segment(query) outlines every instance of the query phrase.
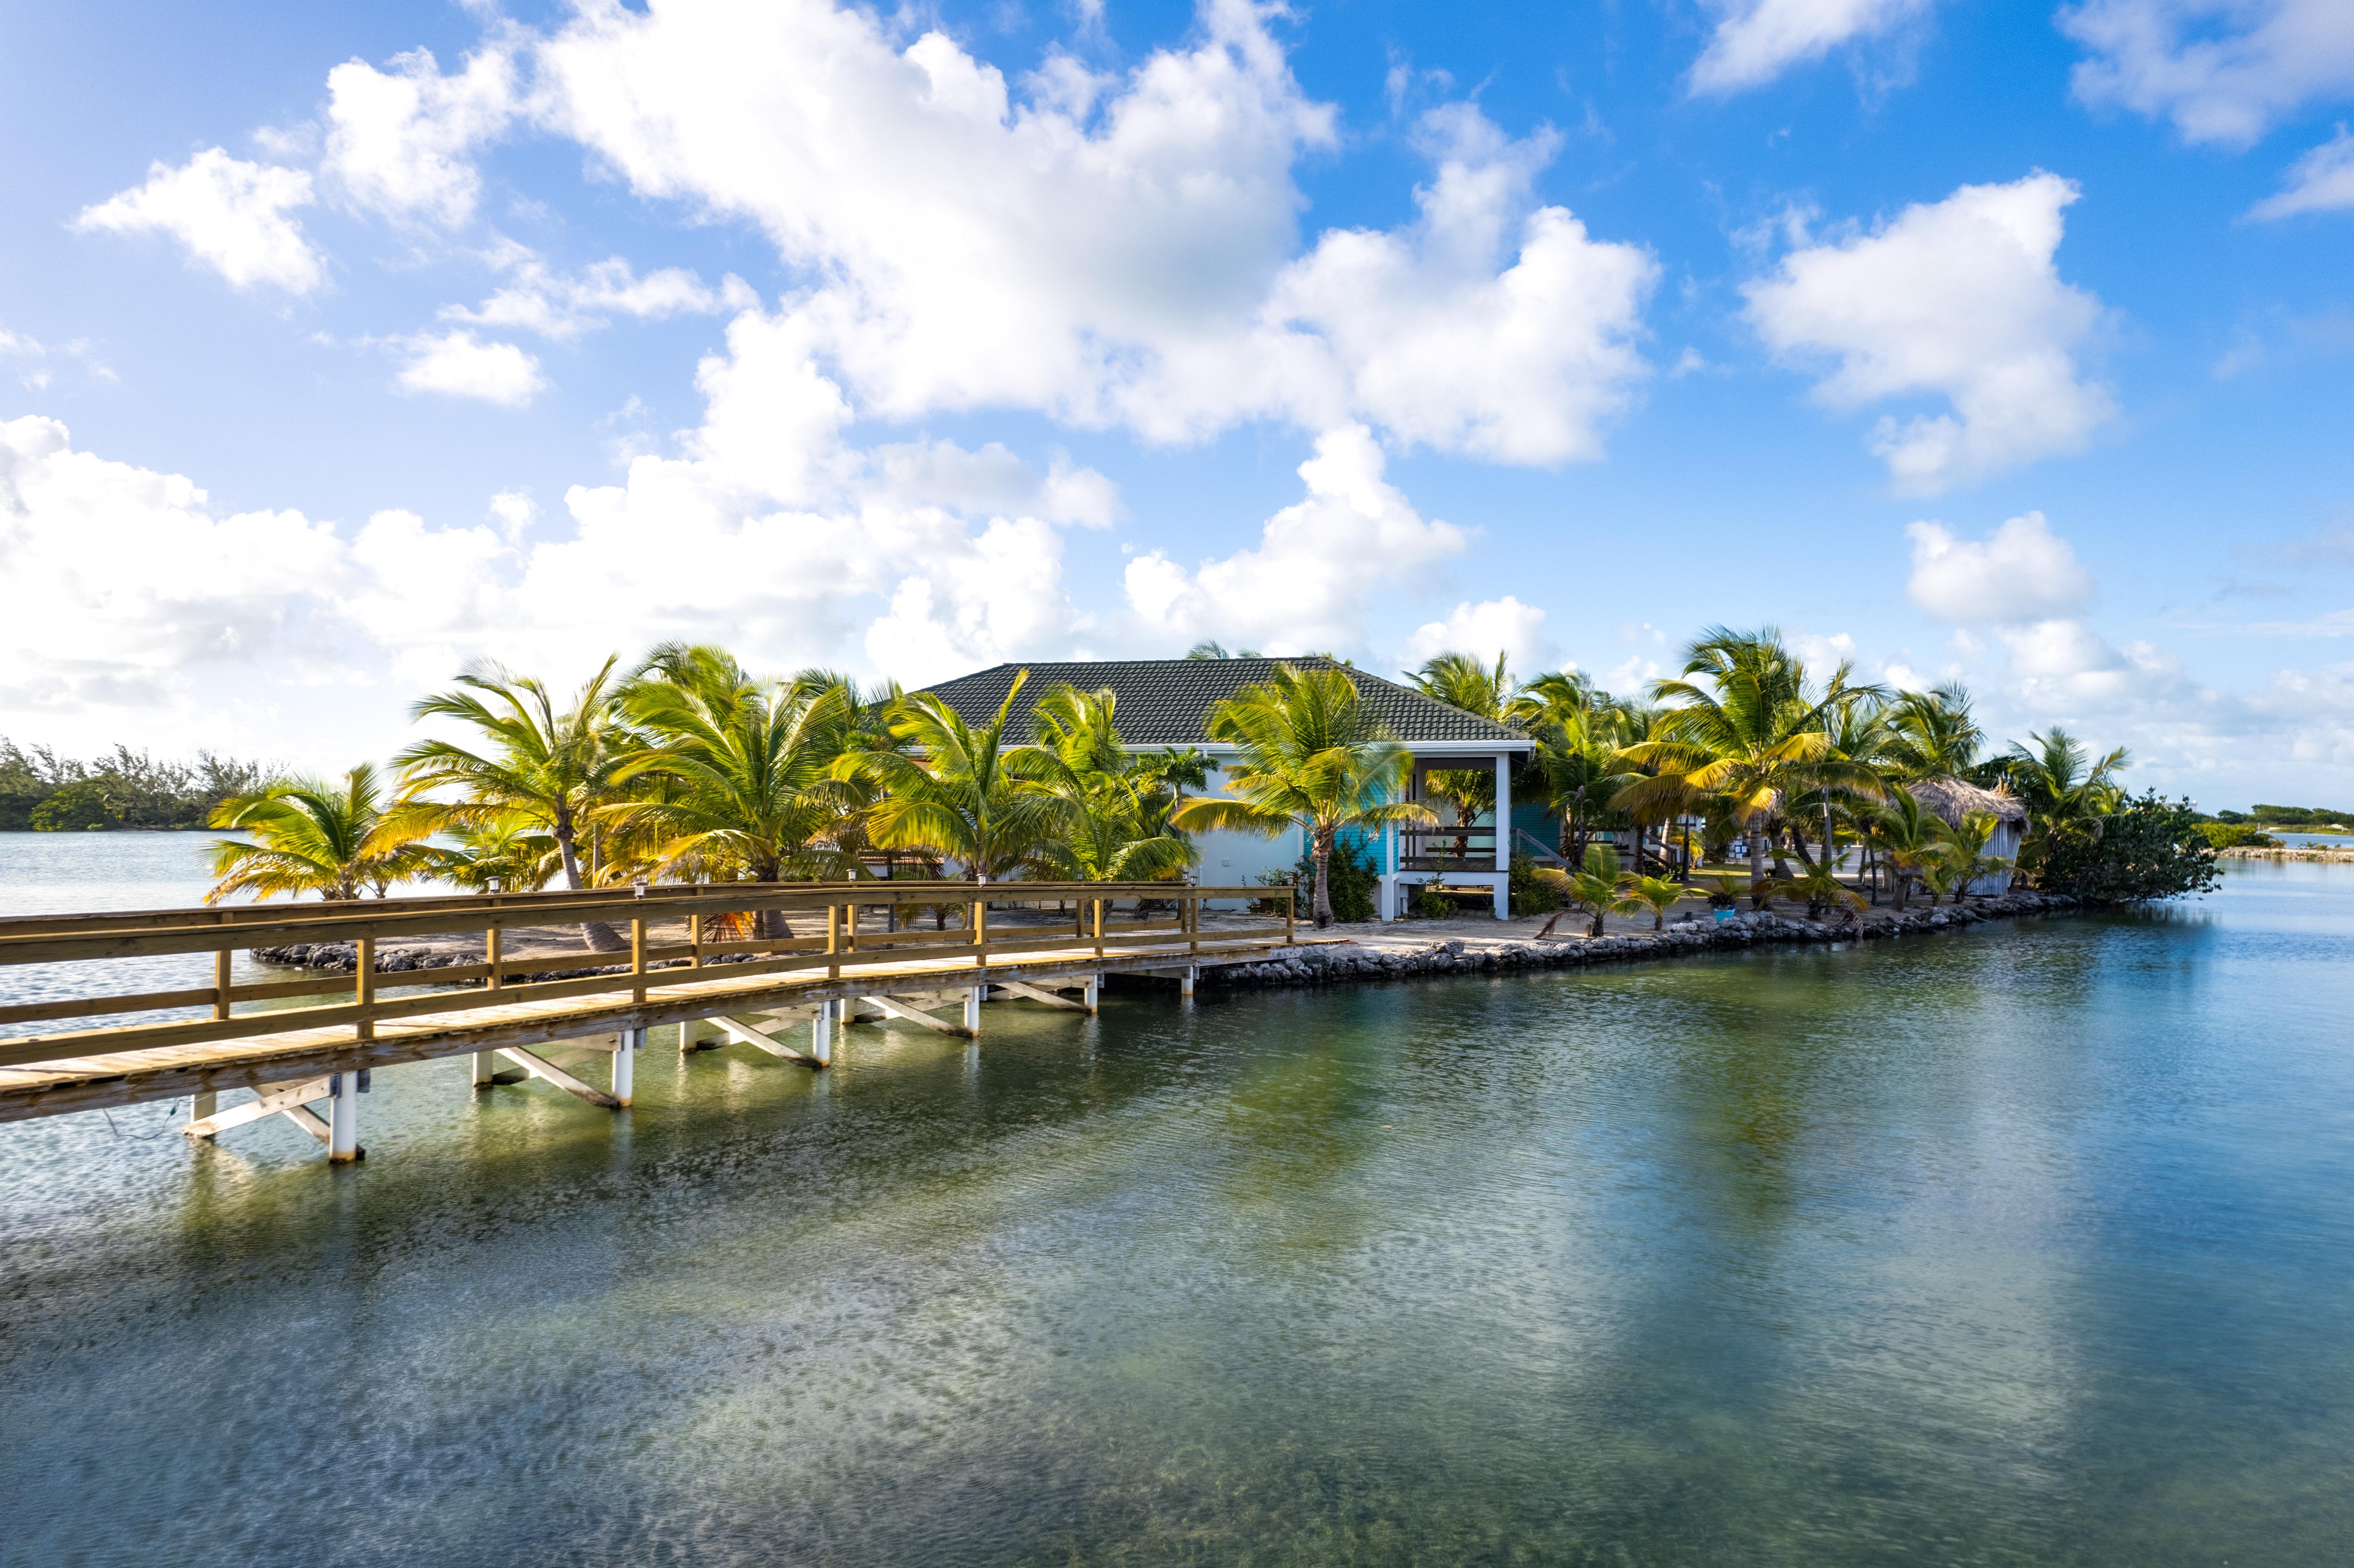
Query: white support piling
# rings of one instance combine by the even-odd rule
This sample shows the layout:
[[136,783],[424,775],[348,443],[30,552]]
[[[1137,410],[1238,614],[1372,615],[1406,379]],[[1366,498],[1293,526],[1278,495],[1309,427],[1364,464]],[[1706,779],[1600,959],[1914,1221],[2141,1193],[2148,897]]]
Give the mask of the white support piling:
[[1187,1000],[1193,999],[1195,993],[1195,982],[1198,970],[1196,966],[1187,966],[1180,975],[1181,997]]
[[986,994],[986,988],[982,986],[966,987],[964,1000],[964,1026],[968,1034],[977,1038],[981,1028],[981,1008]]
[[642,1029],[620,1030],[612,1059],[611,1094],[621,1107],[631,1105],[633,1093],[634,1060],[637,1050],[642,1047],[645,1031]]
[[833,1046],[835,1009],[841,1004],[831,1000],[820,1003],[818,1012],[812,1022],[812,1057],[821,1064],[830,1064]]
[[472,1083],[476,1090],[493,1086],[498,1070],[495,1051],[479,1051],[472,1054]]
[[1084,990],[1084,1005],[1090,1014],[1099,1013],[1102,976],[1098,973],[1087,976]]
[[207,1090],[198,1092],[192,1097],[190,1118],[191,1123],[207,1120],[217,1113],[217,1094],[214,1091]]
[[332,1075],[330,1084],[330,1129],[328,1157],[331,1162],[352,1162],[364,1157],[357,1141],[356,1102],[358,1092],[357,1073],[345,1072]]

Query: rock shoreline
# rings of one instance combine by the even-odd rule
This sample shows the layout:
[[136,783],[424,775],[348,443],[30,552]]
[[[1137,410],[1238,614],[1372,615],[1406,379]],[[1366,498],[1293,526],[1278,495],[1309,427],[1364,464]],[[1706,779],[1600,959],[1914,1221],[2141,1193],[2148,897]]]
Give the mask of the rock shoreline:
[[1670,924],[1664,931],[1476,946],[1458,938],[1412,950],[1364,948],[1352,943],[1312,946],[1267,962],[1203,969],[1199,984],[1224,988],[1309,986],[1376,980],[1582,967],[1786,942],[1842,942],[1894,938],[1956,929],[1994,920],[2080,909],[2084,901],[2069,895],[2024,891],[1979,899],[1963,907],[1946,906],[1845,926],[1769,912],[1744,912],[1722,923],[1704,921]]

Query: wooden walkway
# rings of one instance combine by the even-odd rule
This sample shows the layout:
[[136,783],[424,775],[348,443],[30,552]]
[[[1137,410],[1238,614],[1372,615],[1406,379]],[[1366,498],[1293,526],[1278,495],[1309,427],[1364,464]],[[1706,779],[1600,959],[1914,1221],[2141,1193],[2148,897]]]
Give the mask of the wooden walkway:
[[[631,1100],[632,1055],[654,1027],[701,1026],[812,1068],[829,1065],[835,1031],[863,1006],[949,1034],[978,1035],[981,1004],[993,995],[1092,1012],[1102,975],[1143,972],[1175,976],[1187,994],[1201,966],[1259,960],[1292,942],[1290,920],[1244,930],[1204,930],[1200,912],[1210,899],[1265,898],[1271,890],[1142,886],[881,883],[767,888],[740,885],[663,889],[661,897],[611,893],[394,901],[289,910],[175,911],[0,922],[0,963],[90,962],[166,952],[213,952],[216,987],[0,1008],[0,1022],[206,1006],[213,1016],[0,1040],[0,1122],[186,1097],[196,1108],[186,1131],[203,1138],[272,1115],[285,1115],[328,1144],[331,1159],[358,1159],[356,1101],[376,1068],[471,1054],[478,1086],[535,1075],[595,1105],[621,1107]],[[230,950],[298,941],[353,941],[360,967],[352,976],[239,986],[230,980]],[[630,953],[500,958],[502,928],[598,919],[631,928]],[[485,964],[378,974],[373,949],[382,937],[467,929],[489,931]],[[966,910],[966,928],[953,933],[860,933],[856,912],[877,906],[935,906],[955,901]],[[610,1087],[589,1084],[531,1049],[560,1042],[611,1053]],[[990,931],[989,903],[1076,906],[1056,935],[1034,924]],[[755,937],[764,909],[826,916],[826,938]],[[353,1001],[238,1013],[237,1002],[324,992],[350,984]],[[534,981],[557,965],[627,957],[612,973]],[[650,946],[648,923],[684,916],[692,936],[685,945]],[[379,998],[378,986],[445,986],[473,980],[479,988]],[[217,1097],[242,1088],[255,1099],[221,1110]],[[706,937],[718,916],[737,940]],[[1139,905],[1132,921],[1117,919],[1121,898]],[[789,1043],[782,1033],[805,1019],[809,1033]],[[962,1002],[957,1023],[933,1015]]]

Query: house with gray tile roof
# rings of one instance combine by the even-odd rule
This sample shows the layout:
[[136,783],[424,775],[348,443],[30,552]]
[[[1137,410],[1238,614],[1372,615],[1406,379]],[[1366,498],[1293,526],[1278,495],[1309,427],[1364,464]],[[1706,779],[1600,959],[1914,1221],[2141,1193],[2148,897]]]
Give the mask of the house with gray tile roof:
[[[1008,724],[1011,738],[1034,740],[1034,705],[1057,685],[1113,692],[1120,736],[1133,749],[1196,747],[1213,763],[1212,787],[1220,789],[1235,747],[1209,737],[1206,719],[1217,703],[1271,677],[1278,666],[1342,669],[1357,684],[1362,699],[1388,731],[1415,755],[1408,797],[1430,800],[1444,825],[1429,829],[1387,829],[1365,844],[1381,879],[1380,914],[1394,919],[1416,882],[1490,890],[1499,918],[1505,916],[1511,837],[1495,825],[1511,820],[1511,772],[1534,747],[1525,734],[1426,696],[1413,688],[1317,655],[1286,659],[1244,658],[1004,663],[925,688],[972,725],[991,721],[1020,674],[1028,673]],[[1296,865],[1304,850],[1298,830],[1271,841],[1225,832],[1196,834],[1204,881],[1235,885]],[[1428,779],[1429,773],[1494,770],[1499,810],[1460,824]]]

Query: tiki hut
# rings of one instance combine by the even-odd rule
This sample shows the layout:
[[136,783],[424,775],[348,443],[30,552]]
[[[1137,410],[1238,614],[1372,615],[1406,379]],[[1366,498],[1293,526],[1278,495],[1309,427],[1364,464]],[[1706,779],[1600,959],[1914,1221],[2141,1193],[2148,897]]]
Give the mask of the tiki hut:
[[[1997,824],[1983,853],[2016,863],[2028,815],[2024,803],[2006,790],[1989,790],[1947,776],[1914,781],[1904,786],[1924,807],[1953,827],[1959,827],[1969,814],[1983,812],[1997,819]],[[2006,892],[2011,874],[2007,871],[1975,879],[1966,890],[1972,895]]]

